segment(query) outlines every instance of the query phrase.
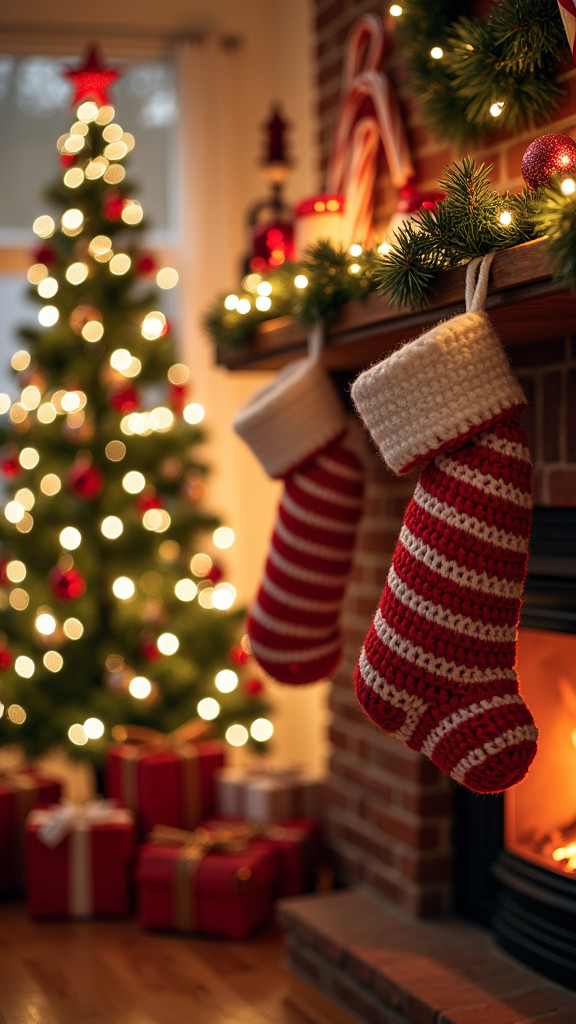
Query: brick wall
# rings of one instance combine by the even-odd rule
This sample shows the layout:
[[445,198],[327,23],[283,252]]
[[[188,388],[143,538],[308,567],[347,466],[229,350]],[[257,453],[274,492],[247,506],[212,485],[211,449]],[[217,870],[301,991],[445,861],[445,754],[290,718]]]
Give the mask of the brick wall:
[[[339,877],[345,882],[362,883],[382,893],[414,915],[439,914],[449,909],[451,901],[451,865],[452,783],[428,761],[382,733],[366,717],[356,702],[351,682],[356,659],[381,592],[406,505],[412,493],[414,478],[398,480],[388,473],[367,442],[367,491],[364,517],[361,524],[354,567],[342,618],[346,657],[333,680],[331,740],[332,750],[325,816],[328,841]],[[530,402],[525,418],[534,460],[537,504],[576,505],[576,339],[562,339],[512,348],[509,353]],[[339,97],[344,44],[351,25],[361,13],[382,14],[389,7],[352,0],[315,0],[318,104],[318,139],[319,187],[323,186]],[[523,152],[535,135],[553,131],[576,134],[576,71],[566,70],[569,92],[554,123],[513,138],[502,133],[492,137],[476,158],[494,164],[493,181],[501,188],[521,189],[520,163]],[[391,73],[397,83],[421,189],[433,187],[445,165],[463,155],[433,139],[419,122],[416,107],[405,88],[398,54],[391,61]],[[377,186],[375,223],[384,223],[396,204],[396,196],[383,165]]]

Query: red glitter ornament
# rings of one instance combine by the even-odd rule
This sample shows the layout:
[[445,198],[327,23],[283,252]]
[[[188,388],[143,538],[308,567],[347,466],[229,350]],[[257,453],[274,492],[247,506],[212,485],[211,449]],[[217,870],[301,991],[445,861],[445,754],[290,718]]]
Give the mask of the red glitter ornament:
[[222,580],[224,573],[223,571],[217,563],[213,563],[209,571],[206,576],[212,583],[216,584]]
[[11,452],[0,458],[0,468],[5,476],[14,478],[18,476],[24,471],[19,461],[17,453]]
[[64,570],[58,566],[54,566],[50,571],[48,575],[48,582],[51,590],[55,597],[62,601],[70,601],[79,598],[84,592],[86,588],[86,583],[81,573],[75,568]]
[[124,200],[122,196],[116,193],[112,193],[111,195],[107,196],[103,203],[102,210],[103,215],[110,221],[119,221],[121,218],[124,205]]
[[67,480],[69,488],[77,495],[87,500],[95,500],[101,493],[105,483],[105,477],[103,471],[88,460],[80,459],[73,464],[68,473]]
[[158,648],[155,640],[149,637],[141,639],[140,648],[140,655],[147,661],[158,661],[162,656]]
[[527,186],[532,189],[542,186],[546,187],[551,184],[552,175],[565,173],[576,174],[576,142],[571,137],[560,134],[546,134],[537,138],[529,145],[524,154],[521,167],[522,175]]
[[247,652],[243,649],[241,645],[237,644],[231,648],[229,655],[229,659],[231,663],[237,666],[242,666],[246,664],[249,659]]
[[77,160],[77,155],[75,154],[62,153],[60,156],[60,162],[62,166],[67,167],[73,166]]
[[186,394],[187,390],[185,385],[173,385],[169,392],[169,399],[172,409],[176,415],[181,415],[186,403]]
[[101,65],[97,48],[93,45],[89,50],[82,66],[76,69],[67,69],[62,73],[74,86],[74,94],[72,99],[71,106],[75,106],[86,100],[92,100],[99,106],[109,104],[108,90],[120,75],[120,70],[111,68],[107,69]]
[[245,692],[251,696],[256,696],[260,694],[264,689],[264,684],[257,678],[253,677],[245,681],[243,685]]
[[162,502],[157,492],[152,488],[147,488],[136,498],[136,506],[142,513],[152,509],[162,508]]
[[137,391],[132,384],[127,386],[112,393],[110,397],[110,404],[117,412],[125,413],[133,411],[139,408],[139,396]]
[[12,663],[12,655],[7,647],[0,647],[0,671],[4,671],[8,669]]
[[55,263],[57,258],[54,249],[50,246],[46,245],[42,245],[33,250],[33,258],[36,263],[41,263],[47,266],[51,266]]
[[153,272],[156,267],[156,263],[153,257],[149,254],[145,253],[138,258],[136,265],[136,271],[142,275],[147,275]]

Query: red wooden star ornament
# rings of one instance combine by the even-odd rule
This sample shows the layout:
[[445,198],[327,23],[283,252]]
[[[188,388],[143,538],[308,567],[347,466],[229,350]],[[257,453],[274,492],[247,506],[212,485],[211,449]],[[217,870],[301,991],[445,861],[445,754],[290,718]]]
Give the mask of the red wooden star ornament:
[[99,107],[109,103],[108,90],[120,75],[120,70],[111,68],[104,68],[100,62],[99,56],[96,46],[91,46],[82,66],[76,69],[67,69],[63,74],[72,84],[75,90],[71,106],[75,106],[86,100],[93,100]]

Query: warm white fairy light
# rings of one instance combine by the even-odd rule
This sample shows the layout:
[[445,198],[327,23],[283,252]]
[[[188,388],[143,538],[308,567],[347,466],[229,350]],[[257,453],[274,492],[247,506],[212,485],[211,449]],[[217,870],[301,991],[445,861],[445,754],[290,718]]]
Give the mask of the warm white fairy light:
[[112,243],[110,237],[103,235],[97,235],[90,241],[88,249],[89,253],[95,258],[103,256],[111,252],[112,248]]
[[104,734],[105,729],[104,724],[101,720],[95,717],[89,717],[84,721],[83,726],[85,733],[89,740],[95,740],[101,738]]
[[128,149],[124,141],[120,137],[118,140],[108,144],[102,152],[107,159],[116,161],[122,159],[126,156]]
[[60,478],[55,473],[48,473],[43,476],[40,482],[40,489],[44,495],[51,497],[55,496],[61,489],[62,483]]
[[147,531],[161,533],[166,531],[171,526],[171,516],[166,510],[153,508],[146,511],[142,518],[142,524]]
[[493,118],[498,118],[501,114],[505,104],[503,101],[497,101],[492,103],[489,109],[490,113]]
[[566,195],[572,195],[576,190],[576,182],[571,178],[567,178],[562,181],[560,188],[562,192]]
[[10,408],[11,404],[11,400],[9,395],[4,392],[0,392],[0,414],[4,414],[8,412]]
[[126,348],[121,348],[113,351],[110,356],[109,361],[111,366],[119,372],[123,373],[126,368],[129,367],[132,357],[131,353]]
[[48,269],[46,265],[42,263],[35,263],[27,270],[27,279],[30,284],[37,285],[48,276]]
[[443,58],[444,54],[442,47],[438,46],[434,46],[430,51],[430,56],[435,60],[439,60]]
[[235,540],[235,536],[234,532],[230,527],[224,526],[220,526],[214,530],[212,537],[213,543],[220,549],[226,549],[232,546]]
[[30,488],[20,488],[14,495],[14,499],[20,503],[26,511],[30,511],[34,507],[35,501],[35,497]]
[[26,350],[17,350],[12,357],[10,364],[15,371],[20,372],[28,368],[31,361],[31,354]]
[[89,320],[82,328],[81,333],[83,338],[90,343],[98,342],[104,336],[104,328],[102,322],[95,320]]
[[349,252],[353,257],[357,258],[362,255],[363,249],[362,245],[358,243],[353,243],[349,248]]
[[15,402],[11,405],[9,414],[12,422],[17,424],[24,423],[28,417],[28,413],[19,402]]
[[223,611],[230,609],[236,600],[237,594],[236,590],[232,584],[227,582],[216,583],[212,597],[212,606],[218,610]]
[[239,680],[237,673],[230,669],[222,669],[216,675],[214,681],[216,688],[223,693],[228,693],[232,692],[237,688]]
[[389,11],[390,15],[394,17],[400,17],[403,13],[403,8],[398,4],[394,4],[390,6]]
[[46,305],[41,308],[38,313],[38,320],[41,326],[47,327],[54,326],[57,322],[59,318],[59,311],[57,307],[52,305]]
[[122,535],[124,528],[123,522],[118,516],[111,515],[104,518],[100,527],[102,535],[106,538],[112,540],[116,539]]
[[61,220],[62,229],[67,232],[75,232],[82,228],[84,220],[84,216],[81,210],[77,208],[71,208],[62,213]]
[[189,424],[194,425],[199,424],[204,419],[205,413],[204,407],[200,403],[194,402],[186,405],[183,411],[183,417]]
[[104,175],[109,165],[108,161],[102,156],[98,156],[93,160],[89,161],[84,170],[85,176],[88,180],[96,180]]
[[70,617],[63,622],[63,631],[66,637],[71,640],[79,640],[82,636],[84,632],[84,626],[76,617]]
[[63,414],[64,410],[61,403],[63,398],[67,393],[67,391],[63,389],[59,389],[52,393],[51,401],[58,414]]
[[200,700],[197,705],[197,712],[200,718],[207,721],[215,720],[220,712],[220,705],[218,701],[213,698],[207,697]]
[[42,660],[45,667],[49,672],[56,673],[62,669],[64,662],[62,655],[59,652],[52,650],[45,652]]
[[118,164],[110,164],[103,175],[103,180],[109,184],[118,184],[125,178],[125,168]]
[[24,515],[19,522],[15,524],[18,531],[25,534],[30,532],[32,530],[34,523],[33,517],[31,516],[29,512],[25,512]]
[[86,263],[79,261],[70,265],[67,269],[65,273],[66,278],[71,285],[78,285],[84,282],[88,275],[88,267]]
[[106,125],[112,121],[115,115],[115,109],[111,104],[107,104],[100,107],[95,118],[96,122],[100,125]]
[[168,656],[175,654],[179,648],[179,639],[175,634],[168,632],[164,632],[157,638],[157,648],[163,655]]
[[88,101],[82,103],[77,110],[77,116],[80,121],[87,123],[95,120],[98,114],[98,107],[93,101]]
[[204,577],[208,575],[213,566],[213,562],[211,558],[207,553],[199,552],[191,557],[189,565],[191,570],[197,577]]
[[132,226],[141,222],[143,218],[144,214],[141,204],[137,201],[133,200],[126,200],[123,206],[121,216],[122,219],[127,225]]
[[81,408],[81,400],[78,392],[68,391],[62,396],[61,405],[63,410],[67,413],[75,412]]
[[159,270],[156,276],[156,282],[159,287],[164,290],[168,290],[173,288],[178,284],[179,276],[175,268],[169,267],[164,267]]
[[56,279],[50,276],[48,276],[39,283],[37,287],[37,291],[40,297],[46,299],[52,298],[58,291],[58,283]]
[[69,168],[65,173],[63,179],[64,185],[69,188],[78,188],[83,182],[85,178],[84,171],[80,168]]
[[89,741],[84,728],[80,723],[75,723],[68,728],[68,737],[71,743],[77,746],[84,746]]
[[22,725],[26,720],[27,715],[24,709],[21,705],[13,704],[8,707],[6,713],[8,718],[14,725]]
[[125,274],[130,270],[131,264],[131,259],[126,253],[116,253],[111,259],[108,264],[110,272],[116,276],[121,276]]
[[36,449],[32,447],[24,447],[19,454],[19,464],[25,469],[34,469],[40,460],[40,455]]
[[151,429],[161,432],[170,430],[174,423],[174,414],[167,406],[158,406],[151,410],[149,415],[150,417],[149,421]]
[[6,575],[9,581],[13,583],[20,583],[25,579],[27,571],[25,564],[19,560],[11,560],[6,564],[5,571]]
[[172,385],[179,386],[183,386],[190,380],[190,369],[185,363],[174,363],[169,368],[167,372],[167,378]]
[[35,628],[42,636],[50,636],[55,632],[57,625],[56,618],[50,613],[46,612],[42,612],[37,615],[35,622]]
[[239,297],[231,292],[224,300],[224,306],[227,310],[232,311],[236,309],[239,301]]
[[250,300],[246,298],[241,298],[236,307],[237,312],[242,315],[246,315],[252,309]]
[[83,137],[78,135],[70,134],[66,139],[62,147],[62,152],[68,154],[79,154],[85,145],[85,141]]
[[243,288],[247,291],[254,293],[256,293],[259,285],[261,283],[262,279],[261,275],[257,273],[250,273],[244,277],[241,283]]
[[355,275],[361,272],[361,268],[360,264],[356,263],[352,263],[348,268],[349,272],[350,273]]
[[144,676],[134,676],[129,683],[128,689],[132,697],[139,700],[144,700],[149,697],[152,691],[152,685],[149,679]]
[[199,587],[198,600],[199,605],[206,609],[212,609],[213,605],[212,600],[214,592],[214,587],[210,586],[206,586],[200,589]]
[[111,122],[103,129],[102,134],[103,139],[108,143],[117,141],[122,138],[123,130],[119,124]]
[[16,611],[23,611],[27,609],[30,600],[29,595],[23,588],[19,588],[17,587],[12,590],[9,596],[9,605]]
[[122,140],[125,144],[129,153],[134,147],[135,145],[135,137],[129,132],[123,132],[122,136]]
[[145,316],[141,325],[141,332],[143,337],[147,340],[156,340],[162,335],[166,327],[166,318],[162,312],[158,311],[152,311]]
[[120,600],[129,600],[135,595],[136,588],[133,580],[126,576],[122,576],[113,581],[112,590],[115,596]]
[[250,730],[250,734],[255,741],[262,742],[269,741],[274,733],[274,727],[271,721],[265,718],[258,718],[251,723]]
[[35,663],[29,656],[21,655],[15,659],[14,665],[14,669],[17,675],[18,675],[22,678],[30,678],[33,676],[35,669]]
[[79,530],[72,526],[67,526],[59,533],[59,540],[62,547],[69,551],[77,549],[80,545],[82,541],[82,536]]
[[190,578],[183,578],[178,580],[174,587],[175,596],[184,603],[188,603],[194,600],[197,594],[198,590],[197,584]]
[[499,222],[504,226],[509,226],[512,222],[513,218],[511,212],[505,210],[500,213],[499,218]]
[[258,296],[255,301],[255,305],[258,310],[264,312],[268,311],[271,307],[272,303],[271,299],[267,296]]
[[29,385],[23,389],[20,400],[26,410],[31,411],[37,408],[40,403],[42,396],[40,391],[35,385]]
[[301,290],[305,289],[308,285],[308,278],[303,274],[298,274],[294,279],[294,285],[297,289]]
[[262,296],[269,296],[272,292],[272,284],[268,281],[261,281],[257,288],[257,293]]
[[115,439],[107,443],[105,450],[105,454],[108,460],[112,462],[119,462],[125,457],[127,450],[126,445],[120,440]]
[[248,730],[242,725],[237,723],[228,727],[225,734],[226,741],[232,746],[237,747],[244,746],[247,742],[249,737]]
[[50,237],[54,233],[55,225],[53,218],[48,215],[41,215],[34,220],[32,227],[33,232],[39,237],[43,239]]
[[26,511],[19,501],[12,500],[5,505],[4,514],[7,521],[15,525],[23,519]]
[[146,480],[144,476],[140,471],[132,470],[125,474],[122,480],[122,487],[127,493],[134,494],[140,493],[146,485]]

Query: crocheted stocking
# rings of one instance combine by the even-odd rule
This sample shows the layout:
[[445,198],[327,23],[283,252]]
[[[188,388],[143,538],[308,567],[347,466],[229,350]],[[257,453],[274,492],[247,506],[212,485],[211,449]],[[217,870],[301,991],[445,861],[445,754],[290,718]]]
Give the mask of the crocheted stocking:
[[330,675],[341,657],[341,643],[338,622],[342,599],[349,574],[357,524],[362,506],[363,468],[347,435],[347,417],[329,378],[318,363],[308,359],[292,364],[271,384],[258,393],[239,411],[234,422],[235,431],[247,442],[270,476],[285,481],[261,586],[248,616],[247,628],[255,658],[270,675],[282,683],[306,684]]
[[536,753],[537,731],[531,714],[519,694],[515,669],[517,633],[531,522],[531,463],[525,435],[515,415],[526,402],[485,313],[470,312],[442,324],[359,376],[351,390],[357,409],[390,468],[400,475],[420,464],[426,463],[408,508],[381,600],[357,664],[354,683],[359,703],[377,724],[429,758],[456,781],[479,793],[498,793],[523,779]]

